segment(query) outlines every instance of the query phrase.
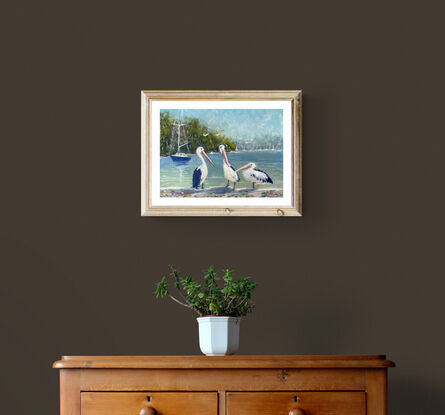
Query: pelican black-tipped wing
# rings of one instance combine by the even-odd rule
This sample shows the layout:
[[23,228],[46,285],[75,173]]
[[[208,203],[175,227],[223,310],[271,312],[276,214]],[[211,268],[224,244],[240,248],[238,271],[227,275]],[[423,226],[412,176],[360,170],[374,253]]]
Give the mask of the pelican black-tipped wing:
[[200,167],[197,167],[194,171],[193,175],[192,184],[193,188],[195,188],[195,189],[199,187],[202,174]]
[[265,172],[259,169],[254,169],[252,173],[251,174],[255,179],[264,183],[272,183],[273,185],[273,182],[269,175]]

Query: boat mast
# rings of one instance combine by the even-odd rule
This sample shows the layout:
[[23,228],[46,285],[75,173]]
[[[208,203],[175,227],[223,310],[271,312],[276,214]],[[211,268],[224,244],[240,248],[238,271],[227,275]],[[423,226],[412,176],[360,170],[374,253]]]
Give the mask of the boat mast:
[[177,150],[179,153],[180,145],[180,126],[181,128],[180,120],[178,120],[178,150]]
[[178,140],[177,151],[179,154],[181,146],[180,143],[180,130],[181,126],[187,125],[185,123],[181,123],[180,115],[179,114],[178,121],[177,119],[176,123],[178,130]]

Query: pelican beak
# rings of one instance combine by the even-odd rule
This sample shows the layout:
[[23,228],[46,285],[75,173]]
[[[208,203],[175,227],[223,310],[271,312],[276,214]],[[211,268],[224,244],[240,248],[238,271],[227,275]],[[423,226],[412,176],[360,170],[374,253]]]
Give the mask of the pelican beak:
[[248,169],[250,167],[250,163],[249,163],[244,166],[236,170],[236,172],[240,172],[239,171]]
[[231,165],[230,164],[227,157],[225,149],[223,148],[221,152],[224,160],[225,161],[227,165]]
[[215,168],[215,165],[214,164],[205,152],[204,150],[202,153],[213,167]]

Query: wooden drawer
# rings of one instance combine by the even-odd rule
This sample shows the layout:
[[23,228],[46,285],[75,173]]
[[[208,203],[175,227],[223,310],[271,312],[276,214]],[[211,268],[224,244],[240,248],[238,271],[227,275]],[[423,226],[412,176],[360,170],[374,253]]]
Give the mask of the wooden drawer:
[[293,408],[299,408],[303,410],[305,415],[366,415],[366,400],[364,392],[328,392],[227,392],[227,415],[253,415],[257,414],[266,415],[288,415]]
[[157,415],[217,415],[218,411],[218,397],[216,392],[193,392],[191,393],[181,392],[81,392],[81,415],[140,415],[141,410],[145,408],[154,408]]

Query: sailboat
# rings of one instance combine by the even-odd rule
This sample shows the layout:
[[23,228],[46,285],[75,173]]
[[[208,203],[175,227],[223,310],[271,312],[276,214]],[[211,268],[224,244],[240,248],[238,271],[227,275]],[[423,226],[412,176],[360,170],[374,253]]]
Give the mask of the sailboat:
[[180,122],[182,121],[178,120],[177,120],[174,125],[177,126],[178,130],[177,137],[178,137],[177,152],[174,154],[170,156],[174,162],[187,162],[191,160],[190,156],[184,153],[180,152],[181,147],[185,146],[189,143],[180,144],[180,135],[181,127],[187,124]]

